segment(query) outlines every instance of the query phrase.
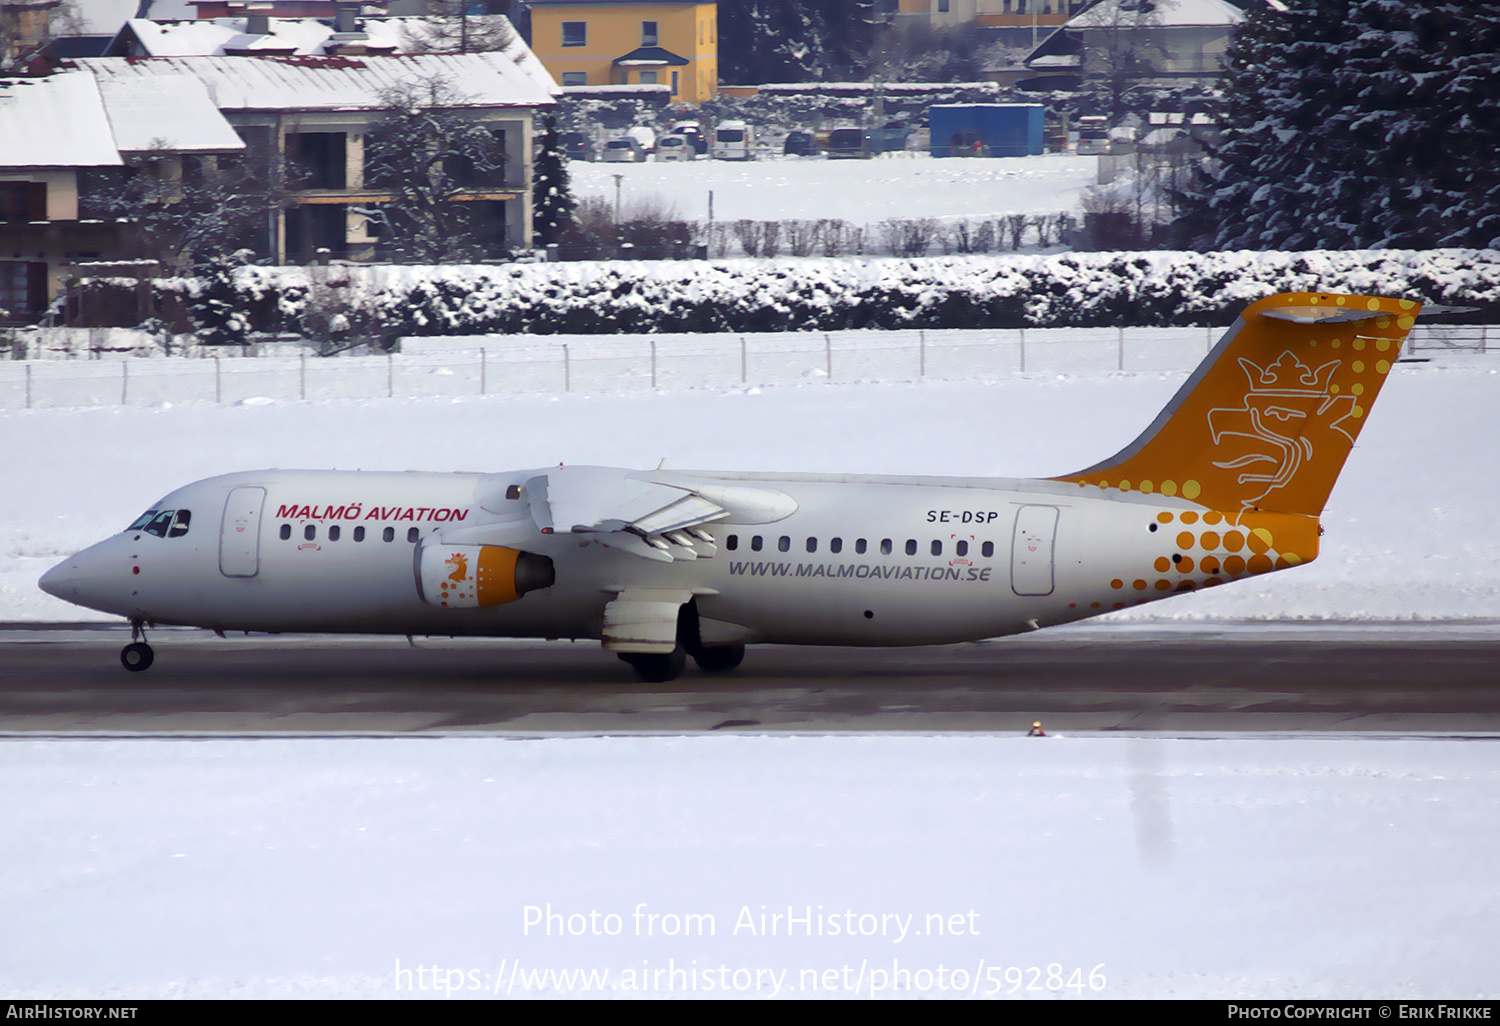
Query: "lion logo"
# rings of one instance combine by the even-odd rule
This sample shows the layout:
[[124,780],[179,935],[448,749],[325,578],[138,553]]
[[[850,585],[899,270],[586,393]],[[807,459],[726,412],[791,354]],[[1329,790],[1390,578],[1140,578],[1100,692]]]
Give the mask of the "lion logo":
[[1249,383],[1240,408],[1216,408],[1209,410],[1208,421],[1214,445],[1244,449],[1241,455],[1214,463],[1214,467],[1243,471],[1237,476],[1239,485],[1264,484],[1263,490],[1242,500],[1243,508],[1256,507],[1268,494],[1291,483],[1302,466],[1313,459],[1319,445],[1338,445],[1330,433],[1337,432],[1349,446],[1355,439],[1342,425],[1355,406],[1354,396],[1330,394],[1329,383],[1342,362],[1336,359],[1312,369],[1287,350],[1274,362],[1263,367],[1243,357],[1237,360]]
[[464,582],[468,577],[468,559],[466,555],[461,553],[456,553],[448,557],[445,563],[454,569],[447,579],[454,582]]

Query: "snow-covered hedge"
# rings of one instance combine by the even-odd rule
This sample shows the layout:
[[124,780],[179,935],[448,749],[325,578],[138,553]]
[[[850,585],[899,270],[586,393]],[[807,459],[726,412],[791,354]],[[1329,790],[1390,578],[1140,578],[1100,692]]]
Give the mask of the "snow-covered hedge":
[[[396,334],[689,332],[925,328],[1224,325],[1251,300],[1283,290],[1322,290],[1398,296],[1454,305],[1477,306],[1493,320],[1500,311],[1500,250],[1212,253],[1165,252],[873,259],[811,259],[562,263],[489,266],[354,266],[317,269],[314,284],[303,267],[244,267],[232,279],[255,330],[296,330],[309,307],[336,304],[353,319]],[[199,290],[181,280],[175,287],[191,307]]]

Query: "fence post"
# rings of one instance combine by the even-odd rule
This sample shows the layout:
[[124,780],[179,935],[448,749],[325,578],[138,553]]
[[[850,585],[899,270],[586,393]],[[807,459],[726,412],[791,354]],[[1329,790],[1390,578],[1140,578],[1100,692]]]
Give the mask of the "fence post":
[[568,344],[562,344],[563,354],[565,385],[565,392],[569,392],[571,379],[570,370],[570,357]]
[[1020,363],[1019,372],[1024,374],[1026,369],[1025,350],[1025,335],[1024,328],[1020,328]]
[[25,366],[26,396],[26,407],[28,410],[32,408],[32,364],[28,361]]
[[121,398],[121,405],[126,405],[128,400],[128,360],[122,360],[122,375]]
[[741,357],[742,384],[748,383],[747,360],[747,345],[745,337],[742,335],[740,339]]
[[394,354],[387,354],[388,364],[388,398],[393,398],[393,368]]
[[1118,370],[1123,372],[1124,353],[1125,351],[1123,326],[1118,329]]
[[1482,327],[1481,334],[1481,354],[1483,355],[1487,353],[1487,338],[1488,326],[1486,325]]
[[219,353],[212,355],[215,362],[215,400],[216,404],[222,404],[221,360]]
[[481,347],[481,369],[480,392],[481,397],[487,393],[487,350]]
[[925,331],[919,331],[919,377],[925,377]]
[[305,373],[306,365],[306,357],[304,353],[299,356],[299,391],[301,400],[306,400],[306,377]]
[[655,340],[650,341],[651,355],[651,386],[654,390],[657,386],[657,344]]
[[832,361],[831,338],[831,334],[825,334],[825,352],[826,376],[829,381],[832,377]]

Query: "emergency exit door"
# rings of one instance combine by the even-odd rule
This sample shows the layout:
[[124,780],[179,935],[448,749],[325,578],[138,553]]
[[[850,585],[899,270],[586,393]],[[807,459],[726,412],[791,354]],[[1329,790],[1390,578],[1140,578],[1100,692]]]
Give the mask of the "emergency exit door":
[[1018,508],[1013,535],[1012,556],[1012,586],[1014,593],[1020,596],[1043,596],[1051,594],[1054,589],[1054,576],[1053,567],[1058,508],[1053,506],[1025,505]]
[[229,577],[249,578],[258,575],[258,555],[261,517],[266,494],[265,488],[256,486],[242,486],[232,489],[226,501],[221,527],[220,548],[220,572]]

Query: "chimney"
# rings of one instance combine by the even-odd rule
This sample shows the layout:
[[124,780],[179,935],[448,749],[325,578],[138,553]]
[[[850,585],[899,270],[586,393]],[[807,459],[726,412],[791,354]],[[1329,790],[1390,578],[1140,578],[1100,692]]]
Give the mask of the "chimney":
[[358,33],[357,19],[360,8],[360,4],[338,4],[335,9],[335,31],[339,33]]

